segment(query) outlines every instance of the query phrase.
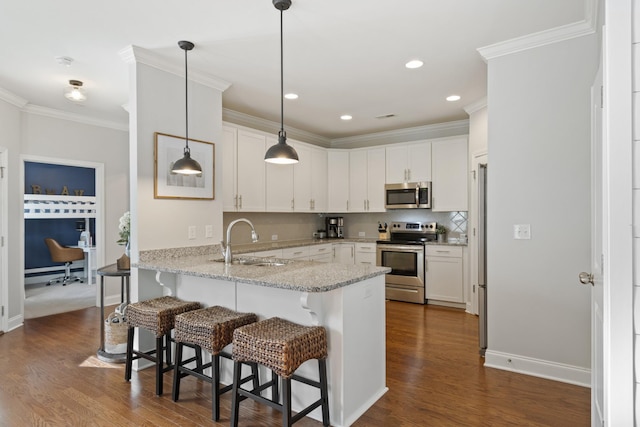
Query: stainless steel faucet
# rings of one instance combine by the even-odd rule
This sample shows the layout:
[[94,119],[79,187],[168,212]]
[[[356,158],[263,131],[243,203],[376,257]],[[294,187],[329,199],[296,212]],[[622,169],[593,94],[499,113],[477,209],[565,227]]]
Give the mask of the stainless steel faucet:
[[224,258],[225,264],[231,264],[232,262],[231,236],[231,231],[234,225],[240,222],[244,222],[248,224],[251,228],[251,237],[253,243],[257,242],[259,238],[252,223],[248,219],[244,218],[240,218],[231,222],[228,226],[226,233],[226,246],[224,242],[221,242],[221,248]]

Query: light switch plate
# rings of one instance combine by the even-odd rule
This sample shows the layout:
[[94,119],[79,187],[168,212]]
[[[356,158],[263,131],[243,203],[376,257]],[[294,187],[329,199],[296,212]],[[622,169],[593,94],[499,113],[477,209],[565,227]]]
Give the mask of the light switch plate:
[[206,225],[205,228],[205,238],[212,238],[213,236],[213,226],[211,225]]
[[278,240],[278,236],[279,235],[275,234],[271,236],[271,240],[273,241],[277,241]]
[[196,226],[189,226],[188,229],[188,239],[192,240],[195,239],[196,239]]
[[358,231],[358,236],[361,237],[365,237],[366,235],[364,231],[360,231],[359,233]]
[[523,239],[527,240],[531,239],[531,228],[530,224],[514,224],[513,227],[514,239]]

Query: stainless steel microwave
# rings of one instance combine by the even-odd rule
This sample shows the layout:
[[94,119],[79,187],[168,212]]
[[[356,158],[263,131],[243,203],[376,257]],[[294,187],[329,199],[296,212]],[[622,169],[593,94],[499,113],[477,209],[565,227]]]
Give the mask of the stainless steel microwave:
[[386,209],[404,209],[427,208],[431,208],[431,182],[413,182],[415,183],[385,184],[385,205]]

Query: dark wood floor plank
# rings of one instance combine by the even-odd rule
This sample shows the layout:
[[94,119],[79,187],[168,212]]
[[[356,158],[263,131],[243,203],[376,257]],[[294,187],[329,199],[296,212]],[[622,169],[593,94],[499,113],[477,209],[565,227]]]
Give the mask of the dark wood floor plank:
[[[477,352],[477,317],[452,309],[387,301],[387,384],[390,390],[353,425],[358,427],[419,426],[590,426],[590,389],[485,367]],[[171,374],[164,377],[165,395],[155,396],[153,369],[134,372],[131,382],[124,382],[123,365],[102,362],[94,356],[99,343],[99,309],[88,309],[25,321],[24,327],[0,336],[0,366],[5,367],[0,382],[0,426],[164,426],[229,426],[231,395],[226,393],[221,399],[221,420],[217,423],[211,420],[211,400],[210,385],[190,377],[182,381],[180,402],[171,401]],[[242,426],[280,426],[280,413],[251,401],[241,403],[240,418]],[[300,427],[318,427],[320,422],[306,418],[295,424]]]

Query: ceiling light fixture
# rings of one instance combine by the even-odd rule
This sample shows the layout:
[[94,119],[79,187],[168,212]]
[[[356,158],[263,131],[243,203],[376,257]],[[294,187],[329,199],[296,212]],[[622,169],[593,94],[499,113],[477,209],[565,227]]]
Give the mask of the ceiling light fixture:
[[264,158],[266,162],[278,164],[291,164],[299,162],[298,155],[295,149],[286,143],[286,133],[284,130],[284,100],[283,67],[283,11],[288,9],[291,5],[291,0],[272,0],[274,7],[280,11],[280,53],[281,71],[280,75],[281,89],[281,127],[278,136],[278,143],[270,147],[267,151]]
[[409,69],[414,69],[419,68],[423,66],[423,61],[416,59],[410,61],[405,64],[405,67]]
[[187,53],[194,48],[194,43],[187,41],[179,41],[178,44],[180,48],[184,50],[185,54],[185,141],[184,156],[174,163],[171,172],[186,175],[202,175],[202,169],[200,165],[196,160],[192,159],[190,155],[188,129],[188,72]]
[[446,98],[447,101],[452,102],[460,100],[462,98],[458,95],[451,95]]
[[69,86],[65,87],[64,94],[65,98],[73,102],[82,102],[86,100],[86,95],[85,91],[82,86],[83,86],[83,82],[78,80],[69,80]]

